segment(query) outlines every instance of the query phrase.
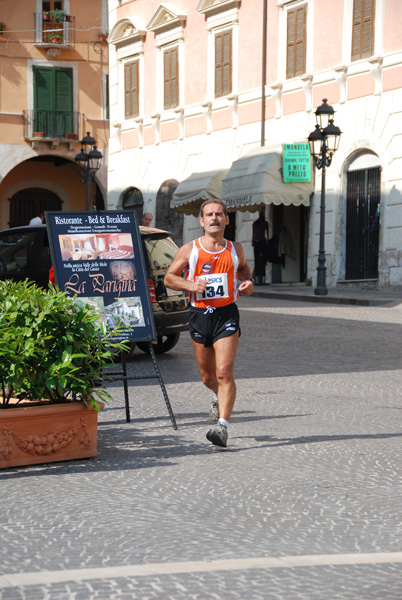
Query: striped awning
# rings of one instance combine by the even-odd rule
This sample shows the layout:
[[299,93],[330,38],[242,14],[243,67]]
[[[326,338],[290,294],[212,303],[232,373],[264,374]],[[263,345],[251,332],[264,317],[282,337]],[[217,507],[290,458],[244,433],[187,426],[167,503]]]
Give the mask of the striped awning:
[[300,205],[309,206],[311,195],[314,191],[314,176],[310,183],[284,183],[282,172],[282,145],[275,145],[256,148],[237,160],[233,162],[232,166],[223,180],[220,198],[225,201],[229,210],[256,211],[264,204],[289,205]]
[[228,172],[228,169],[222,169],[209,171],[193,173],[187,178],[180,182],[173,195],[173,199],[169,207],[177,212],[189,215],[198,216],[201,204],[206,200],[211,199],[216,199],[220,198],[221,188],[223,179]]

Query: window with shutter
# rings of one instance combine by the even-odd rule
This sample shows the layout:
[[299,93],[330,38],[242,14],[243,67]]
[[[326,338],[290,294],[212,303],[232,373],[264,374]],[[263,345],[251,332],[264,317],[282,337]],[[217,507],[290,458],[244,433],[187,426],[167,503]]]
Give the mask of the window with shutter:
[[375,0],[354,0],[353,7],[352,41],[351,60],[357,60],[369,57],[373,55],[374,47],[374,30]]
[[56,138],[65,137],[65,133],[71,133],[74,131],[73,124],[73,71],[69,68],[64,68],[38,67],[34,66],[33,71],[34,95],[34,130],[45,132],[46,137]]
[[169,109],[177,107],[179,103],[178,78],[178,48],[176,47],[164,51],[164,109]]
[[215,97],[220,97],[231,93],[232,89],[232,30],[215,35]]
[[306,5],[288,11],[287,16],[287,50],[286,73],[286,78],[291,78],[299,76],[305,73],[306,69]]
[[124,79],[125,101],[125,118],[131,118],[139,116],[139,61],[137,60],[124,66]]

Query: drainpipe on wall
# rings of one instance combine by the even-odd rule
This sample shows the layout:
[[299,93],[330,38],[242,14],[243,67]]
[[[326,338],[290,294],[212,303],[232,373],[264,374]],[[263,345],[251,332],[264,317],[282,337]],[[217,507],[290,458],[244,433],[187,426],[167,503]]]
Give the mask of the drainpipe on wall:
[[265,104],[266,96],[265,98],[266,75],[266,64],[267,42],[267,4],[268,0],[263,0],[263,19],[262,52],[262,88],[261,95],[262,99],[261,116],[261,147],[265,146]]

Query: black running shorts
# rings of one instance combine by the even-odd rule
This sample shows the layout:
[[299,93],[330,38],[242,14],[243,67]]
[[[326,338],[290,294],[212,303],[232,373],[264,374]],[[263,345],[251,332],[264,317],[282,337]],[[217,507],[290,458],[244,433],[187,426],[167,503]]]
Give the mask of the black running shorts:
[[212,309],[197,308],[192,306],[190,307],[189,328],[191,338],[197,343],[203,344],[206,348],[212,346],[214,342],[219,339],[233,335],[238,331],[240,336],[239,311],[237,306],[234,302],[229,305]]

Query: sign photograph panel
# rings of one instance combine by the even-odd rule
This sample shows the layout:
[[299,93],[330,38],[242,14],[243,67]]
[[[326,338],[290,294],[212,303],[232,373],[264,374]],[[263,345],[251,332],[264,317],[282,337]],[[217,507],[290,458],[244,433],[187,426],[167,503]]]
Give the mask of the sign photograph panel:
[[153,315],[149,297],[147,278],[141,238],[134,213],[123,211],[87,211],[67,212],[47,212],[46,216],[55,280],[60,289],[75,297],[75,302],[92,306],[100,313],[100,320],[104,322],[109,331],[113,330],[120,322],[127,328],[113,335],[113,340],[150,341],[156,339]]

